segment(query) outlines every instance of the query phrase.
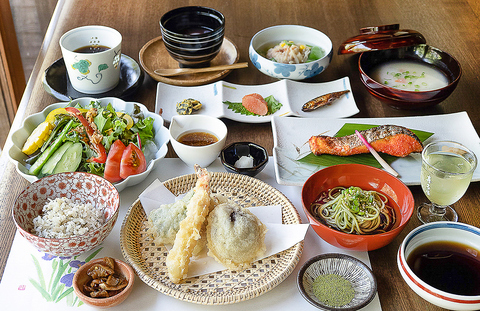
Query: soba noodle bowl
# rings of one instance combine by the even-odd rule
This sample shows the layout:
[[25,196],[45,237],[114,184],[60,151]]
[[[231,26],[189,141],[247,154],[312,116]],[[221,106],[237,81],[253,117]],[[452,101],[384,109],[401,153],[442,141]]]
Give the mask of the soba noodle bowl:
[[336,187],[322,193],[319,197],[311,206],[312,214],[318,219],[327,225],[331,227],[346,233],[361,234],[372,234],[385,232],[391,229],[395,223],[395,213],[393,207],[388,205],[388,198],[382,193],[375,191],[369,191],[353,186],[348,188],[340,187]]

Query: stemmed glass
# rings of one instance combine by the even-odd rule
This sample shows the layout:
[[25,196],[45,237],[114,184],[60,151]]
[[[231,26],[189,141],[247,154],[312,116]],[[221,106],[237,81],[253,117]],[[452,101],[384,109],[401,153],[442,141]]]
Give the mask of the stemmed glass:
[[424,223],[439,221],[458,221],[458,214],[450,205],[458,201],[465,193],[470,183],[474,171],[477,165],[477,159],[474,153],[464,146],[458,143],[450,141],[437,141],[427,145],[422,152],[421,183],[422,188],[425,194],[432,203],[424,203],[419,206],[417,213],[420,220]]

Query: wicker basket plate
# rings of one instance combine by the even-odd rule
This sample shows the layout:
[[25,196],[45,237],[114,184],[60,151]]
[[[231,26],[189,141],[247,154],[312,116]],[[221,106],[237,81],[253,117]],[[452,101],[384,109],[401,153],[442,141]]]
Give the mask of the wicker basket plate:
[[[147,217],[138,199],[129,209],[121,227],[120,239],[122,252],[127,261],[133,266],[141,280],[148,285],[165,294],[184,301],[208,305],[218,305],[235,303],[257,297],[274,288],[290,275],[299,261],[303,248],[303,241],[279,253],[255,262],[248,268],[241,271],[225,270],[184,280],[181,284],[172,283],[167,274],[165,262],[168,251],[163,245],[155,245],[146,231]],[[211,173],[212,178],[210,184],[212,191],[223,195],[245,207],[272,205],[282,205],[282,220],[284,224],[300,224],[300,218],[298,212],[289,200],[279,191],[264,182],[254,178],[242,175],[229,173]],[[191,174],[178,177],[165,181],[164,185],[175,195],[183,194],[195,186],[196,174]]]

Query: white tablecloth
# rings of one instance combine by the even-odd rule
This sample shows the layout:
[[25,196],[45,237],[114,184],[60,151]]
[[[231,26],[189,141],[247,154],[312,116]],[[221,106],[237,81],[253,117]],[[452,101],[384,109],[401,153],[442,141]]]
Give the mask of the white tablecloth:
[[[39,252],[17,233],[14,240],[0,287],[1,310],[64,310],[71,305],[77,307],[79,303],[69,284],[76,269],[75,264],[84,261],[93,251],[88,252],[75,258],[64,259],[60,258],[53,258]],[[299,263],[291,275],[282,283],[270,291],[256,298],[232,305],[208,306],[185,302],[165,295],[146,285],[137,276],[131,295],[115,310],[209,310],[213,308],[219,308],[223,311],[249,310],[270,310],[274,311],[285,310],[318,310],[303,298],[297,288],[296,277],[299,269],[304,262],[315,255],[331,252],[345,253],[358,258],[368,265],[370,264],[367,252],[346,251],[330,245],[317,236],[313,229],[309,228],[305,240],[303,253]],[[117,222],[112,232],[98,249],[97,258],[108,256],[123,259],[119,241],[120,229],[126,212],[142,191],[156,179],[162,181],[185,174],[194,173],[193,169],[178,159],[163,159],[142,184],[127,188],[121,192],[121,207]],[[271,157],[268,166],[256,177],[273,186],[287,196],[297,209],[304,223],[308,223],[301,204],[301,187],[284,186],[277,184],[275,180],[273,159]],[[380,311],[381,307],[378,296],[367,306],[363,310]],[[210,171],[224,172],[225,170],[218,159],[206,169]],[[66,267],[65,271],[57,277],[57,273],[63,263]],[[83,310],[95,309],[84,304],[79,307]],[[58,289],[55,294],[54,288]]]

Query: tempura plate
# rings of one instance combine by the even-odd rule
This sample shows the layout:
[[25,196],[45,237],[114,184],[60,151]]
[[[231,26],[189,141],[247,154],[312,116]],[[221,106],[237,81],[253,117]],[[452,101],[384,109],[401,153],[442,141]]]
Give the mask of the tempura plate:
[[[168,276],[165,262],[168,251],[164,245],[156,245],[147,233],[147,218],[139,199],[128,210],[121,228],[120,239],[122,252],[125,258],[134,268],[137,274],[143,282],[162,293],[184,301],[208,305],[220,305],[236,303],[262,295],[277,286],[290,275],[299,261],[303,248],[303,241],[298,243],[286,250],[255,262],[248,268],[241,271],[226,270],[187,279],[181,284],[172,283]],[[245,207],[273,205],[282,205],[283,224],[297,224],[301,222],[298,212],[292,204],[282,193],[266,183],[255,178],[238,174],[213,172],[210,184],[212,191],[221,194]],[[171,192],[177,196],[186,192],[195,186],[196,174],[190,174],[168,180],[163,183]]]

